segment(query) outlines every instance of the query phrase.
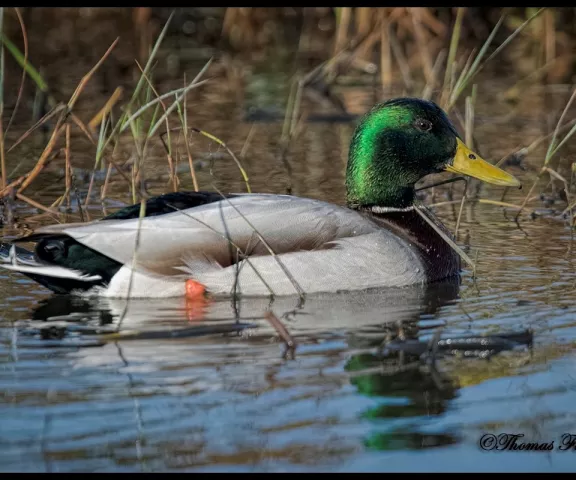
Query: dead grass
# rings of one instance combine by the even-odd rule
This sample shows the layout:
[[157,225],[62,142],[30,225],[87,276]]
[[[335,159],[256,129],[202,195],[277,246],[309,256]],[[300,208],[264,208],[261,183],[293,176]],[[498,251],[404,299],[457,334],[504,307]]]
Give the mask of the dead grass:
[[[343,7],[334,9],[333,45],[326,53],[333,55],[309,72],[295,75],[287,105],[282,136],[280,140],[280,156],[291,178],[291,167],[287,159],[288,152],[305,127],[309,111],[303,108],[303,95],[320,78],[330,86],[336,84],[341,75],[353,71],[369,76],[378,75],[383,96],[400,79],[407,94],[434,100],[461,121],[467,143],[474,144],[475,104],[481,93],[474,82],[478,73],[512,43],[541,43],[542,67],[537,80],[549,73],[561,55],[557,47],[559,18],[556,10],[538,9],[504,9],[485,39],[475,48],[470,43],[470,10],[462,6],[448,13],[440,8],[410,7],[357,8]],[[98,191],[97,199],[100,204],[106,199],[110,184],[116,177],[127,185],[134,204],[145,197],[146,163],[151,145],[159,138],[165,147],[169,189],[177,191],[181,184],[174,147],[182,137],[194,191],[201,187],[195,169],[190,141],[191,133],[201,134],[224,149],[236,165],[249,193],[249,177],[241,162],[225,142],[203,129],[189,126],[187,96],[189,91],[204,84],[210,61],[191,82],[184,81],[184,87],[163,93],[155,86],[154,73],[160,47],[172,18],[167,21],[152,45],[148,44],[149,55],[145,56],[143,46],[139,46],[143,65],[136,60],[141,75],[131,93],[118,86],[102,107],[85,123],[76,115],[75,108],[87,85],[118,43],[117,38],[82,79],[67,102],[57,101],[40,73],[29,61],[27,31],[19,11],[15,9],[23,41],[23,52],[2,32],[2,56],[5,48],[23,68],[15,110],[20,106],[24,80],[31,79],[38,90],[46,93],[52,109],[10,145],[6,145],[0,114],[0,198],[17,198],[38,208],[39,202],[23,195],[53,161],[62,161],[65,174],[62,195],[50,206],[42,206],[42,211],[55,212],[65,203],[67,208],[71,208],[74,182],[72,168],[75,132],[80,132],[94,147],[94,165],[83,203],[84,208],[95,201],[94,192]],[[558,168],[552,168],[550,161],[568,141],[576,130],[572,119],[566,118],[571,99],[559,119],[555,133],[516,148],[514,153],[499,162],[507,161],[515,155],[531,155],[543,141],[550,140],[548,152],[522,204],[516,205],[501,199],[498,206],[518,209],[518,216],[539,196],[534,193],[543,176],[549,176],[549,185],[559,182],[564,190],[567,205],[564,213],[574,219],[573,210],[576,205],[570,193],[573,175],[563,176]],[[17,178],[9,180],[7,170],[19,166],[14,149],[53,119],[57,119],[45,147],[32,169]],[[252,19],[253,9],[228,9],[224,19],[222,36],[230,35],[237,21],[249,29],[243,32],[244,45],[250,44],[251,30],[263,17],[261,8]],[[130,137],[133,148],[131,165],[119,164],[115,154],[121,138]],[[150,19],[150,9],[136,9],[134,19],[144,41],[149,32],[146,24]],[[460,204],[455,232],[457,236],[464,204],[470,202],[487,202],[468,192],[467,186]],[[314,17],[316,9],[306,8],[300,12],[306,18]],[[103,183],[96,186],[96,172],[106,171]],[[4,130],[9,129],[14,120],[14,110]],[[496,43],[498,34],[504,39]]]

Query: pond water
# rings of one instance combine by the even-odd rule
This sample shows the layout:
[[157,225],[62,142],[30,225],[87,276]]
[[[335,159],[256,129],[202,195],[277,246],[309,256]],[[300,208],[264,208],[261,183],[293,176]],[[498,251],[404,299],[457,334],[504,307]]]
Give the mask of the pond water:
[[[467,203],[460,220],[458,242],[476,263],[476,274],[465,264],[460,281],[426,286],[295,298],[221,300],[197,305],[178,299],[146,301],[91,300],[55,295],[19,274],[0,273],[0,471],[124,471],[574,471],[576,449],[560,450],[567,434],[576,434],[576,315],[573,231],[559,215],[567,203],[548,195],[536,201],[515,221],[516,211],[485,203]],[[282,109],[290,86],[282,58],[265,59],[256,61],[236,85],[215,65],[215,79],[190,94],[189,121],[224,140],[241,158],[254,192],[284,192],[289,179],[278,152],[283,119],[252,122],[247,117],[250,108]],[[571,91],[561,88],[532,90],[520,106],[510,107],[500,96],[515,80],[485,74],[480,81],[474,135],[483,157],[496,160],[549,132],[549,116],[561,109]],[[310,97],[305,104],[312,115],[286,155],[292,169],[292,193],[341,203],[344,198],[343,176],[354,119],[321,119],[327,108]],[[533,342],[482,359],[464,354],[439,358],[436,365],[415,365],[406,355],[381,348],[399,329],[406,338],[427,342],[440,329],[441,338],[533,331]],[[199,138],[192,143],[201,189],[246,190],[236,167],[219,146]],[[3,238],[8,241],[39,225],[80,219],[77,210],[57,216],[17,203],[14,224],[3,228]],[[55,160],[26,195],[48,206],[62,193],[63,163]],[[523,434],[519,442],[555,442],[552,451],[488,451],[479,444],[484,435]],[[73,133],[72,160],[81,194],[86,193],[95,151],[80,133]],[[169,190],[166,160],[157,141],[145,163],[147,187],[154,194]],[[57,60],[68,74],[55,74],[50,64],[43,64],[57,90],[67,97],[88,68],[75,66],[73,55]],[[350,113],[363,113],[380,96],[367,86],[346,86],[339,91]],[[160,75],[161,92],[178,85],[184,70],[191,79],[211,52],[197,52],[193,60],[181,62],[175,74]],[[77,115],[88,120],[105,102],[112,92],[99,91],[98,81],[87,89]],[[45,144],[35,136],[21,146],[14,177],[32,166]],[[530,186],[542,160],[546,144],[521,165],[504,167]],[[130,201],[126,184],[118,174],[109,185],[106,213]],[[294,351],[288,351],[264,315],[270,308],[298,343]],[[433,210],[451,230],[455,228],[459,204],[440,204]],[[186,156],[181,151],[180,189],[192,189]],[[17,117],[9,141],[32,125],[24,112]],[[98,192],[84,215],[94,219],[104,214]],[[159,58],[180,55],[176,36],[171,36]],[[502,200],[502,188],[482,185],[481,198]],[[450,186],[437,188],[427,204],[447,202]],[[505,202],[521,204],[526,190],[506,192]],[[569,165],[576,149],[568,144],[559,162]]]

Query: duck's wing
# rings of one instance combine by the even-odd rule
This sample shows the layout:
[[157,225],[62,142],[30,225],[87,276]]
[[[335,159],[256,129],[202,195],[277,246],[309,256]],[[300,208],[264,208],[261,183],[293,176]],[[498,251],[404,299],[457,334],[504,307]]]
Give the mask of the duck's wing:
[[278,255],[292,252],[317,250],[334,247],[330,242],[373,232],[379,229],[372,221],[355,211],[319,200],[283,195],[261,194],[248,194],[236,196],[196,207],[158,216],[123,220],[105,220],[84,224],[65,224],[41,228],[33,235],[38,237],[54,234],[66,234],[82,244],[118,262],[161,275],[181,275],[183,268],[201,271],[215,267],[227,267],[247,256],[269,256],[272,252]]

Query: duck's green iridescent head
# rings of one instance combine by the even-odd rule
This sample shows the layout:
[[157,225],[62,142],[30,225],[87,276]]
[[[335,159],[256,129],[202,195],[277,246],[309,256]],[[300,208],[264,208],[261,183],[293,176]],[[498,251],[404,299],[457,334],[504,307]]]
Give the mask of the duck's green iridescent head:
[[415,196],[414,184],[427,175],[444,171],[460,173],[478,178],[489,183],[506,186],[520,186],[519,182],[511,175],[485,161],[465,146],[446,114],[435,103],[415,98],[397,98],[374,106],[361,120],[354,133],[350,147],[346,178],[348,204],[352,206],[384,206],[401,208],[412,204]]

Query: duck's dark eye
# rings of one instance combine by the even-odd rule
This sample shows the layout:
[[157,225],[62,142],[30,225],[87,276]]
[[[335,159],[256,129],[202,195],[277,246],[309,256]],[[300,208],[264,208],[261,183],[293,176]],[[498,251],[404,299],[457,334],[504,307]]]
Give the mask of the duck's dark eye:
[[431,122],[425,119],[419,118],[415,120],[414,125],[416,128],[422,131],[426,132],[431,130],[433,126]]

